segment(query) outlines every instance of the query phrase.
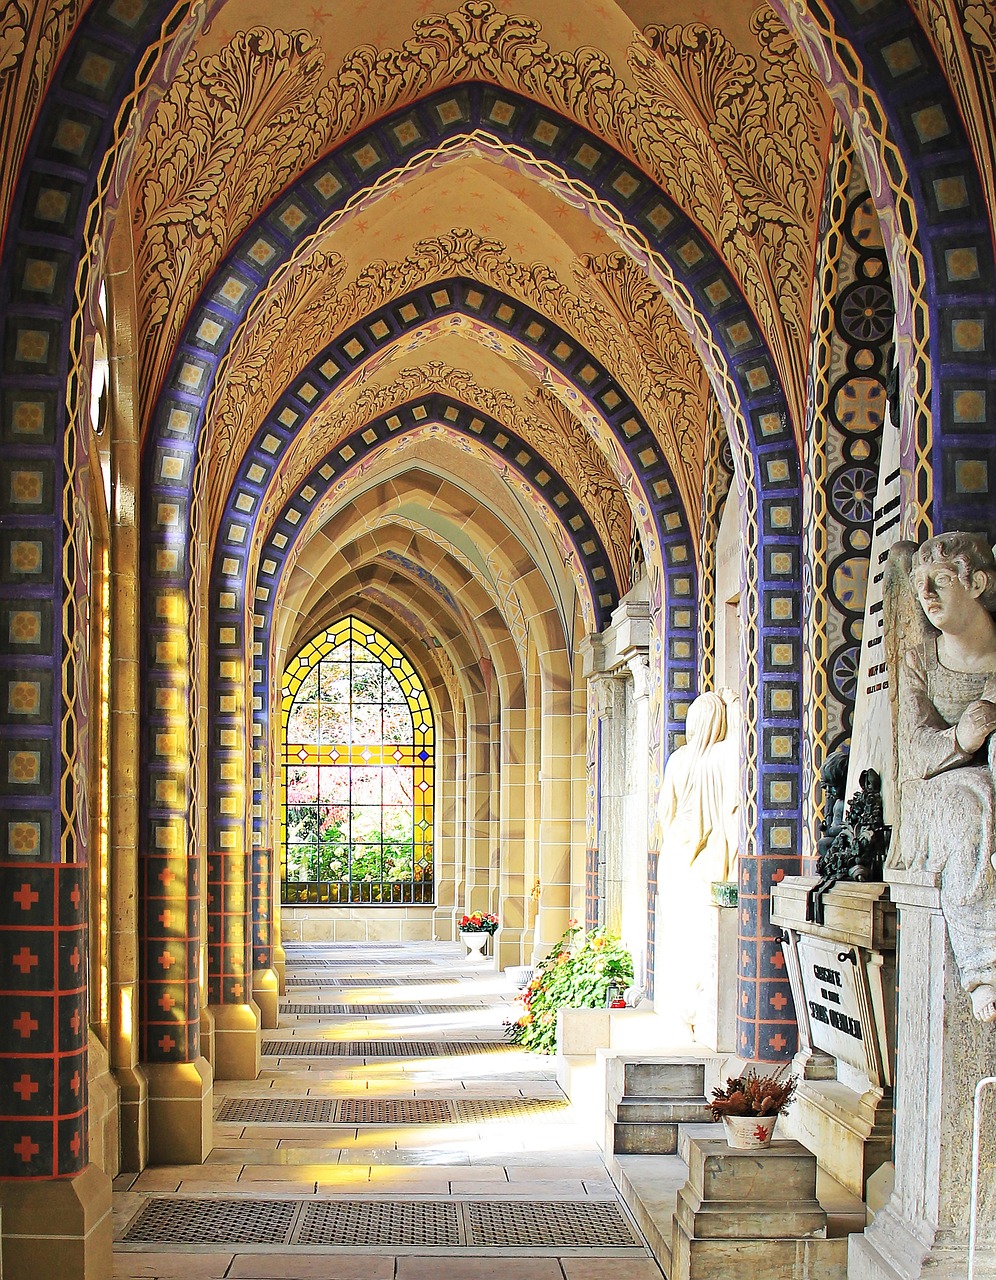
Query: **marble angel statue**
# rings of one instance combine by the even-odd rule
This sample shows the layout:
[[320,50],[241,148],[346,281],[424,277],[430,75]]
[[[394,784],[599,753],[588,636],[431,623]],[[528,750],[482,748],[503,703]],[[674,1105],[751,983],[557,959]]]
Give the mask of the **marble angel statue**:
[[933,537],[918,547],[905,542],[892,549],[885,593],[886,638],[894,703],[898,839],[893,838],[889,867],[939,874],[941,906],[963,987],[969,993],[975,1018],[983,1022],[996,1021],[996,661],[996,559],[982,535],[954,532]]

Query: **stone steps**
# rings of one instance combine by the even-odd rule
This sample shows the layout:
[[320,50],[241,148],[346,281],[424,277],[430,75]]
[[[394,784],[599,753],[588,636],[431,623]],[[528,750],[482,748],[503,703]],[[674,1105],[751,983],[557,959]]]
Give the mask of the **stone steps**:
[[618,1057],[607,1064],[607,1105],[605,1139],[606,1154],[676,1154],[679,1148],[680,1126],[709,1120],[705,1091],[706,1065],[704,1059],[676,1058],[652,1060]]

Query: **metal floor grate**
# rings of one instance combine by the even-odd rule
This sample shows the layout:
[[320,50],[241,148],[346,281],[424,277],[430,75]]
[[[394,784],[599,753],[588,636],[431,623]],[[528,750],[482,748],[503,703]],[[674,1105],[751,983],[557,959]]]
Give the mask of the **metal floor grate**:
[[487,1041],[338,1040],[313,1040],[296,1039],[263,1041],[262,1048],[263,1055],[281,1057],[290,1056],[313,1057],[339,1056],[352,1057],[410,1058],[477,1055],[512,1051],[516,1048],[503,1040]]
[[158,1196],[147,1201],[121,1239],[124,1244],[164,1243],[173,1245],[268,1244],[311,1247],[362,1246],[410,1247],[441,1250],[466,1249],[530,1248],[551,1251],[620,1248],[643,1251],[642,1244],[616,1203],[596,1200],[538,1202],[514,1200],[276,1200]]
[[461,1099],[453,1102],[461,1122],[502,1121],[510,1122],[527,1121],[534,1123],[566,1123],[571,1117],[570,1106],[565,1100],[523,1099]]
[[357,1246],[382,1245],[442,1247],[459,1247],[461,1243],[461,1224],[458,1206],[450,1201],[326,1201],[307,1204],[297,1243],[304,1245],[348,1245]]
[[526,1099],[385,1099],[363,1098],[326,1099],[316,1098],[244,1098],[228,1097],[221,1102],[215,1116],[216,1122],[237,1124],[380,1125],[438,1124],[496,1122],[564,1123],[571,1117],[569,1104],[556,1100]]
[[403,978],[393,977],[387,978],[375,977],[368,980],[353,978],[349,979],[324,976],[311,978],[295,977],[286,977],[287,987],[325,987],[348,988],[393,987],[411,985],[456,985],[459,980],[451,977]]
[[526,1246],[632,1246],[639,1243],[627,1221],[615,1203],[598,1201],[574,1202],[525,1202],[484,1200],[464,1203],[470,1243],[491,1248]]
[[300,1203],[292,1200],[261,1200],[222,1198],[205,1199],[158,1197],[148,1201],[122,1238],[128,1242],[168,1241],[173,1244],[243,1243],[286,1243],[289,1237]]
[[232,1098],[224,1099],[215,1116],[216,1121],[224,1123],[277,1124],[330,1124],[334,1122],[335,1102],[331,1099],[297,1098]]
[[453,1123],[453,1117],[448,1100],[398,1099],[340,1099],[336,1115],[340,1123],[361,1125],[392,1124]]
[[391,959],[379,959],[363,957],[354,957],[346,959],[334,959],[315,957],[294,956],[288,958],[288,962],[295,968],[350,968],[356,970],[387,968],[405,968],[432,969],[440,967],[430,961],[398,957]]
[[457,1013],[477,1012],[482,1014],[491,1011],[488,1006],[459,1004],[445,1005],[397,1004],[283,1004],[280,1011],[285,1014],[342,1016],[349,1015],[365,1016],[388,1015],[439,1015],[452,1012]]

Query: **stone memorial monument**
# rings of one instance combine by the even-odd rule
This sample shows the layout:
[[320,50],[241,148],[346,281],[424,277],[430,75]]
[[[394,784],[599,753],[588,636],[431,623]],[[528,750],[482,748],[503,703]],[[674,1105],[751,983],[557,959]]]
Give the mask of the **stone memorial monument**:
[[661,828],[655,950],[655,1010],[662,1016],[675,1043],[686,1044],[693,1041],[716,1050],[732,1050],[735,1019],[735,982],[729,979],[736,971],[736,909],[715,902],[711,885],[735,882],[738,847],[740,780],[740,720],[738,699],[727,690],[724,695],[708,691],[694,700],[687,711],[685,744],[671,753],[664,773],[658,810]]
[[918,548],[903,542],[892,549],[885,587],[885,637],[894,710],[896,776],[894,830],[884,874],[900,918],[896,1085],[895,1189],[866,1232],[851,1238],[848,1275],[855,1280],[912,1280],[926,1273],[940,1280],[966,1275],[975,1168],[980,1172],[974,1229],[975,1275],[990,1275],[996,1265],[996,1197],[993,1193],[994,1136],[990,1127],[983,1133],[980,1159],[973,1161],[973,1099],[977,1081],[996,1073],[996,814],[994,787],[996,694],[996,561],[984,539],[974,533],[948,533],[930,539]]

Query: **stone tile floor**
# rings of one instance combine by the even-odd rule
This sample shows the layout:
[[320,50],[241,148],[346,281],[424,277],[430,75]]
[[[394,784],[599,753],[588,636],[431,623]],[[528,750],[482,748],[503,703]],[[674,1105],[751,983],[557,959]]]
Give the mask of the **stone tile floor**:
[[[294,986],[281,1004],[431,1004],[431,1013],[282,1014],[280,1029],[264,1033],[264,1042],[292,1039],[494,1044],[494,1051],[410,1057],[265,1057],[258,1080],[216,1083],[216,1106],[223,1098],[518,1099],[552,1103],[551,1110],[527,1118],[376,1125],[215,1123],[215,1148],[203,1166],[157,1167],[119,1177],[115,1184],[115,1280],[450,1280],[660,1280],[661,1272],[644,1245],[588,1247],[582,1244],[509,1248],[485,1243],[454,1249],[415,1245],[297,1246],[278,1244],[125,1242],[122,1238],[151,1199],[222,1197],[242,1202],[265,1199],[488,1203],[525,1202],[549,1206],[558,1202],[622,1204],[592,1139],[570,1111],[565,1116],[552,1060],[508,1049],[500,1029],[513,1008],[514,988],[488,966],[464,963],[461,947],[446,944],[288,945],[288,976],[314,978],[314,986]],[[378,978],[417,978],[403,986],[377,986]],[[451,1012],[439,1010],[446,1005],[475,1006]]]

